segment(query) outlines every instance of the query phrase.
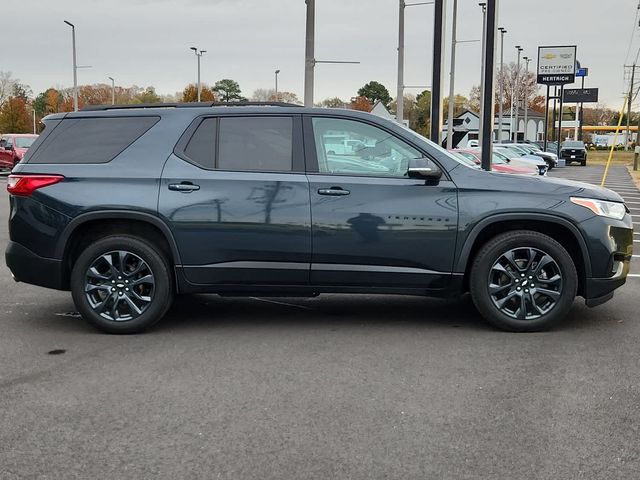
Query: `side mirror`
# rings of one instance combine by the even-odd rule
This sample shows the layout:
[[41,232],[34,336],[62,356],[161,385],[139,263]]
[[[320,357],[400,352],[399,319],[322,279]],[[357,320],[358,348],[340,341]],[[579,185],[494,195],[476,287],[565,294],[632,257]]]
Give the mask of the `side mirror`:
[[410,160],[407,175],[410,178],[430,180],[439,180],[442,175],[442,171],[434,163],[427,159],[422,158],[420,159],[416,159]]
[[13,150],[13,146],[11,145],[5,145],[4,148],[4,150],[11,151]]

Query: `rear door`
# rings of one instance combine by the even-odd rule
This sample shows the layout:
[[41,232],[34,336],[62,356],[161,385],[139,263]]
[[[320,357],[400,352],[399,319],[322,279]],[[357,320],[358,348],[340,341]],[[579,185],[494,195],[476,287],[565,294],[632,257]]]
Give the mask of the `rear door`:
[[166,163],[160,187],[159,212],[164,215],[176,239],[187,279],[195,284],[307,285],[309,280],[311,248],[309,186],[305,175],[300,116],[292,115],[228,116],[201,118],[189,128]]
[[[406,175],[410,159],[423,157],[423,153],[396,135],[376,125],[353,119],[317,116],[305,118],[305,142],[309,171],[312,217],[312,234],[313,246],[311,283],[321,285],[404,287],[435,289],[446,287],[451,277],[458,219],[456,186],[444,176],[437,184],[426,184],[425,180],[410,179]],[[353,140],[359,140],[360,150],[343,154],[332,151],[326,139],[335,135],[342,135]]]

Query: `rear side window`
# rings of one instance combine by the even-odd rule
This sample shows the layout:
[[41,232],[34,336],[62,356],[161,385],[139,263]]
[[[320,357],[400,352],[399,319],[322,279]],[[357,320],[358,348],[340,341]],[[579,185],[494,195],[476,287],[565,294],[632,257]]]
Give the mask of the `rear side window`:
[[289,117],[222,117],[220,121],[218,139],[218,155],[216,168],[223,170],[267,171],[291,171],[293,154],[293,119]]
[[106,163],[112,160],[160,120],[158,116],[152,117],[120,117],[98,118],[80,118],[64,119],[51,133],[28,161],[30,163],[86,164],[93,163]]

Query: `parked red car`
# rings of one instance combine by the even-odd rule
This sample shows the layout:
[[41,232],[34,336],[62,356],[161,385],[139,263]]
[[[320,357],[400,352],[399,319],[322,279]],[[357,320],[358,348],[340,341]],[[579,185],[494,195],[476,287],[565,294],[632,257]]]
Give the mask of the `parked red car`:
[[[538,175],[538,172],[536,168],[519,165],[517,166],[509,164],[496,155],[494,155],[492,159],[492,163],[491,167],[493,171],[504,173],[527,175]],[[456,149],[455,152],[461,155],[479,165],[481,164],[481,154],[479,150],[473,149]]]
[[5,134],[0,137],[0,169],[7,169],[11,170],[22,158],[29,148],[35,141],[38,137],[38,135],[32,134]]

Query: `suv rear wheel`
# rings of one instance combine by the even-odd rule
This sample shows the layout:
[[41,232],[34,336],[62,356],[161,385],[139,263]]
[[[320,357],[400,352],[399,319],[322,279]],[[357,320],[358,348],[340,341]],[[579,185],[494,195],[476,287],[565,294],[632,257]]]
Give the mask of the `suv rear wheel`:
[[470,290],[475,306],[487,321],[498,328],[509,331],[538,331],[548,329],[564,317],[570,308],[577,292],[577,272],[570,255],[559,243],[549,236],[533,231],[511,231],[493,238],[482,247],[473,263],[470,279]]
[[173,298],[173,288],[169,265],[163,255],[151,244],[136,237],[120,235],[107,237],[88,246],[79,256],[72,270],[71,279],[71,292],[76,307],[84,319],[100,330],[109,333],[138,333],[151,326],[161,319],[169,308]]

